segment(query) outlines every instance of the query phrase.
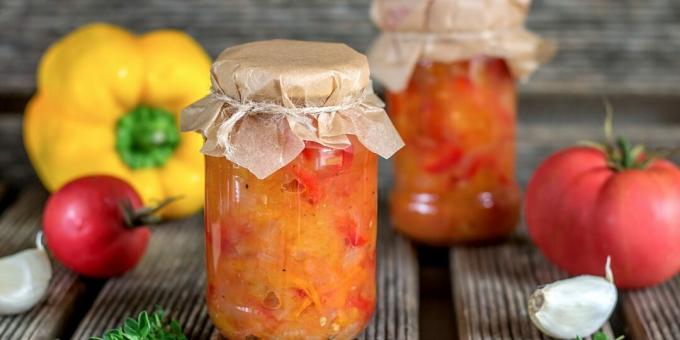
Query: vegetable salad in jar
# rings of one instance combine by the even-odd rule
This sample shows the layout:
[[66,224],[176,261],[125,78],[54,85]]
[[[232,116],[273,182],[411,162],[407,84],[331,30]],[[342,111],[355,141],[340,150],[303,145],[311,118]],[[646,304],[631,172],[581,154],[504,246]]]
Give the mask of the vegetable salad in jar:
[[375,156],[354,140],[351,146],[338,151],[309,141],[301,154],[289,164],[264,180],[259,180],[246,169],[235,165],[222,157],[206,156],[206,205],[205,209],[208,285],[207,300],[214,320],[219,328],[239,338],[254,334],[267,338],[331,338],[349,338],[359,333],[370,319],[375,302],[376,196],[377,161]]
[[519,219],[520,192],[514,176],[515,136],[515,83],[502,59],[477,58],[472,60],[445,64],[422,62],[417,66],[406,90],[399,92],[389,92],[387,96],[390,114],[408,146],[395,156],[396,184],[391,196],[391,215],[396,227],[417,239],[434,244],[455,241],[472,241],[503,236],[513,230]]
[[395,186],[391,194],[390,209],[394,228],[415,240],[432,245],[485,242],[505,236],[513,231],[519,219],[520,195],[514,173],[516,117],[516,79],[527,77],[554,53],[555,47],[526,30],[524,24],[530,1],[429,0],[398,1],[373,0],[371,14],[375,23],[382,31],[369,53],[372,71],[385,87],[389,113],[407,145],[397,155],[395,161]]
[[231,339],[349,339],[358,336],[369,322],[375,305],[376,234],[377,228],[377,154],[388,158],[403,145],[383,108],[383,103],[372,93],[367,62],[364,56],[341,44],[275,40],[236,46],[223,51],[212,68],[213,93],[183,111],[182,129],[200,131],[206,139],[202,152],[206,155],[206,199],[205,208],[207,287],[208,313],[222,334]]

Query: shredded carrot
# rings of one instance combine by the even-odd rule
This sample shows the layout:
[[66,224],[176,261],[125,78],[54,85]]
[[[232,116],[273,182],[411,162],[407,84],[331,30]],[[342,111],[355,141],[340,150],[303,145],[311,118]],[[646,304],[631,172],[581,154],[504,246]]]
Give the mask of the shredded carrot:
[[309,298],[305,297],[303,302],[302,303],[297,309],[293,311],[292,316],[293,314],[293,319],[297,319],[312,303],[312,302]]
[[312,284],[307,281],[295,276],[289,276],[289,279],[293,285],[293,288],[297,288],[303,290],[311,300],[315,306],[315,308],[321,316],[322,312],[322,308],[321,303],[318,292]]

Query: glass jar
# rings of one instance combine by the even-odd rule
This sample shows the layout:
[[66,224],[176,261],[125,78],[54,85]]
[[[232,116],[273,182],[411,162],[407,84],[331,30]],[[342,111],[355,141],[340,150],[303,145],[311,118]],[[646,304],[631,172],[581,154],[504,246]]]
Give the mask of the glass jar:
[[207,300],[209,314],[219,330],[230,339],[328,339],[332,338],[347,339],[357,336],[369,322],[375,305],[375,279],[377,211],[377,163],[376,156],[350,135],[352,146],[342,150],[332,149],[313,142],[305,142],[306,149],[293,161],[261,181],[250,172],[221,157],[206,156],[206,185],[205,224],[206,228]]
[[508,234],[515,228],[519,217],[520,194],[515,178],[516,89],[514,80],[503,59],[480,57],[469,60],[447,63],[421,61],[416,67],[405,91],[387,94],[388,112],[407,146],[397,154],[395,160],[395,186],[391,196],[391,214],[393,223],[398,230],[419,241],[431,244],[442,245],[458,242],[477,242],[498,238]]

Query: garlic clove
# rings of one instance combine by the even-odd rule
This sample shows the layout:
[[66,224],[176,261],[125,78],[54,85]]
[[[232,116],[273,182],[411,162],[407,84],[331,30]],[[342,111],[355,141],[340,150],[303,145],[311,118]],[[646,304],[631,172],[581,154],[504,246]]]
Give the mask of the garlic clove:
[[604,325],[612,314],[617,301],[617,293],[610,267],[610,260],[608,256],[605,269],[606,278],[588,275],[579,276],[564,280],[557,281],[539,288],[529,297],[528,308],[530,317],[535,326],[545,334],[558,339],[572,339],[578,337],[587,337],[594,333]]
[[43,299],[46,293],[52,274],[52,269],[50,261],[42,243],[42,232],[39,232],[36,239],[36,248],[24,250],[15,254],[0,259],[0,315],[9,315],[22,313],[27,311]]

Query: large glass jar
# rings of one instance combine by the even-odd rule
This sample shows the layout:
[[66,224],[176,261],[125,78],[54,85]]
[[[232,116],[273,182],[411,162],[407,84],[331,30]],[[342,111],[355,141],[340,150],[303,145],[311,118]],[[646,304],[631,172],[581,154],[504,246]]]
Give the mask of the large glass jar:
[[251,172],[221,157],[206,157],[206,191],[205,216],[207,259],[207,301],[209,314],[219,330],[230,339],[349,339],[358,335],[370,320],[375,305],[375,262],[377,215],[377,158],[351,135],[352,145],[344,150],[333,149],[311,142],[306,142],[306,148],[294,161],[260,181]]
[[411,237],[422,242],[439,245],[461,242],[477,242],[501,237],[511,232],[518,222],[520,195],[515,179],[515,138],[516,92],[514,79],[502,59],[480,57],[469,60],[446,63],[422,61],[417,65],[405,91],[387,94],[388,112],[406,144],[405,148],[398,152],[395,159],[395,187],[391,195],[391,216],[396,228]]

